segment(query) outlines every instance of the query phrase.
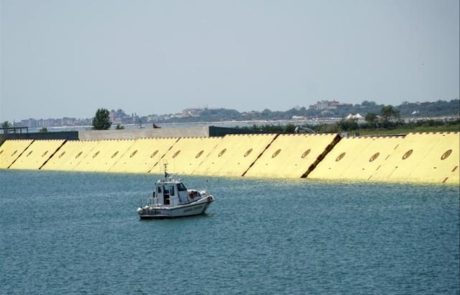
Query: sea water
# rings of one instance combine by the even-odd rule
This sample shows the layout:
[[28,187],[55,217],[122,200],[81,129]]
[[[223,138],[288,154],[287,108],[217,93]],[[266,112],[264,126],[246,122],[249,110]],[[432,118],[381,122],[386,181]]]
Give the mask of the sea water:
[[193,177],[185,177],[184,182],[191,188],[206,188],[217,198],[204,216],[169,220],[141,221],[136,212],[140,202],[150,194],[157,176],[141,175],[4,171],[0,173],[0,294],[459,294],[459,192],[458,187],[366,184],[323,183],[304,180],[266,180]]

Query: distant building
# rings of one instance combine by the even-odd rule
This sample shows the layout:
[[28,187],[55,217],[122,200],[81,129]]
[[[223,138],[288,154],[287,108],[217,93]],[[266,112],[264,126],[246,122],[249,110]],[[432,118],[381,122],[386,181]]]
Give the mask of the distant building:
[[346,117],[347,120],[358,120],[360,121],[364,119],[364,117],[358,113],[356,114],[350,114],[347,116]]
[[186,108],[188,109],[184,109],[181,114],[182,117],[199,117],[204,110],[201,108]]
[[339,101],[335,100],[330,100],[332,101],[326,100],[321,100],[323,101],[319,101],[315,104],[310,106],[309,108],[312,109],[319,111],[336,110],[341,104]]

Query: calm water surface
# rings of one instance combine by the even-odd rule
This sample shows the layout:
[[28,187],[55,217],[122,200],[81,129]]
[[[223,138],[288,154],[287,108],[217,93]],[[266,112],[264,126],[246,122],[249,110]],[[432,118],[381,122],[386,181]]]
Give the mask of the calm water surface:
[[208,188],[217,198],[204,216],[172,220],[139,221],[136,210],[140,202],[151,190],[156,177],[141,175],[0,171],[0,294],[7,294],[459,294],[459,192],[457,187],[394,185],[333,184],[304,181],[283,181],[186,177],[188,187]]

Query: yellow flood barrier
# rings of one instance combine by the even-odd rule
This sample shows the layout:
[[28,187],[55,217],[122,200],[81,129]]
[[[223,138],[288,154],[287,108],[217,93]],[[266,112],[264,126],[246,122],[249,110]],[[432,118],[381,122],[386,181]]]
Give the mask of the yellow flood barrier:
[[81,171],[94,172],[101,172],[106,171],[103,169],[109,169],[106,167],[110,164],[107,163],[110,162],[110,158],[117,149],[121,141],[115,140],[98,140],[93,142],[89,142],[89,146],[92,148],[86,153],[86,155],[76,167],[75,170]]
[[418,182],[439,183],[454,183],[459,184],[459,173],[458,169],[459,161],[459,157],[460,133],[435,133],[424,136],[412,134],[407,135],[409,136],[418,136],[423,137],[425,142],[430,141],[435,141],[436,143],[424,158],[412,171],[409,176],[413,180]]
[[59,150],[42,168],[42,170],[50,170],[69,171],[73,171],[77,169],[75,169],[82,160],[88,154],[90,149],[94,146],[95,142],[87,141],[67,141]]
[[342,139],[318,165],[308,177],[311,178],[329,180],[341,180],[401,183],[440,183],[459,184],[458,170],[459,156],[459,133],[411,133],[404,137],[369,137],[347,138]]
[[274,139],[275,139],[276,135],[270,134],[265,134],[263,135],[226,135],[200,166],[192,173],[198,175],[221,176],[242,176],[250,167]]
[[78,141],[67,141],[57,152],[53,157],[51,157],[41,169],[44,170],[60,170],[58,171],[67,170],[73,170],[68,168],[65,164],[71,161],[72,158],[75,157],[78,152],[78,147],[81,143]]
[[91,152],[77,168],[77,170],[81,171],[102,172],[109,172],[109,170],[125,153],[134,142],[134,140],[101,140],[97,142],[97,144],[91,151]]
[[168,164],[168,172],[186,175],[191,175],[202,163],[206,158],[214,149],[223,138],[209,137],[211,138],[203,137],[197,137],[195,138],[180,138],[152,170],[151,173],[162,173],[164,170],[163,164]]
[[460,185],[460,178],[459,180],[460,174],[459,169],[459,165],[455,165],[452,169],[449,176],[447,178],[445,182],[445,183],[449,184],[458,185],[456,186]]
[[0,169],[5,169],[9,167],[23,152],[32,142],[32,140],[6,140],[0,147]]
[[308,178],[330,180],[339,180],[344,178],[345,171],[360,157],[362,152],[372,141],[370,138],[342,138],[335,146],[308,176]]
[[61,147],[65,140],[35,140],[23,153],[10,167],[10,169],[38,169],[55,153],[57,149]]
[[459,156],[459,133],[409,133],[401,143],[392,153],[380,168],[374,174],[371,179],[376,181],[393,182],[430,183],[438,184],[445,183],[458,184],[458,174]]
[[[370,180],[375,172],[385,161],[391,154],[395,148],[397,148],[403,139],[402,137],[372,137],[368,138],[364,138],[356,139],[355,142],[357,146],[353,148],[356,149],[354,157],[348,157],[353,159],[347,163],[346,167],[341,173],[339,178],[343,180],[362,181]],[[345,160],[343,164],[347,162],[345,156],[343,160]],[[362,149],[360,146],[362,143]]]
[[354,181],[450,184],[459,185],[459,175],[460,133],[411,133],[404,137],[366,137],[344,138],[339,141],[335,135],[227,135],[222,138],[159,138],[128,140],[74,141],[52,140],[6,140],[0,148],[0,168],[75,171],[163,173],[163,164],[167,163],[169,172],[187,175],[272,177],[296,178],[301,177],[329,180]]
[[305,175],[308,171],[312,169],[317,162],[319,157],[326,151],[326,149],[332,147],[337,137],[335,134],[325,134],[321,135],[311,134],[302,134],[298,135],[279,135],[270,145],[262,155],[247,172],[244,176],[251,177],[289,178],[299,178]]
[[179,138],[142,138],[134,141],[134,142],[108,171],[112,172],[139,173],[148,173],[160,160],[174,144]]
[[70,161],[65,163],[66,170],[73,171],[91,171],[86,169],[90,164],[93,154],[94,156],[94,151],[97,147],[99,145],[98,141],[80,141],[76,148],[75,152],[75,156],[70,159]]

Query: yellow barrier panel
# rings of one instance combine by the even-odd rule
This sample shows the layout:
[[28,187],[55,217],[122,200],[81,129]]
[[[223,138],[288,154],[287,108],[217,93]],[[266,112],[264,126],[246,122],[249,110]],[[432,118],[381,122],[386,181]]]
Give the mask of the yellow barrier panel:
[[[222,138],[160,138],[128,140],[74,141],[52,140],[6,140],[0,148],[0,168],[24,169],[64,170],[116,172],[163,173],[163,163],[168,163],[168,169],[171,173],[220,176],[277,177],[297,178],[306,175],[306,171],[311,171],[307,178],[338,180],[450,184],[459,185],[459,175],[460,133],[411,133],[404,137],[370,137],[344,138],[334,145],[334,135],[228,135]],[[334,146],[311,172],[312,168],[331,146]]]
[[64,140],[35,140],[11,166],[10,169],[39,169],[56,151],[64,142]]
[[[424,137],[424,142],[430,141],[434,141],[435,145],[426,156],[409,175],[411,180],[418,182],[439,183],[444,183],[453,177],[455,181],[455,175],[451,175],[454,169],[458,169],[459,161],[459,133],[437,133],[419,137]],[[456,182],[458,185],[458,170],[457,172]],[[407,136],[418,136],[414,134],[410,134]]]
[[349,138],[342,139],[308,177],[310,178],[344,180],[350,180],[388,182],[421,183],[449,183],[458,184],[458,175],[452,172],[458,169],[459,153],[459,133],[453,133],[423,133],[421,134],[410,134],[405,137]]
[[404,139],[372,177],[371,180],[386,182],[434,183],[435,184],[447,183],[452,184],[458,184],[458,176],[453,173],[457,169],[459,159],[458,155],[459,151],[459,133],[410,133]]
[[210,155],[205,160],[193,173],[197,175],[222,176],[242,176],[274,139],[276,135],[271,134],[269,135],[226,135]]
[[73,171],[85,156],[88,151],[94,144],[94,142],[86,141],[67,141],[57,153],[44,165],[42,169],[45,170]]
[[445,183],[449,184],[453,184],[458,186],[460,185],[460,181],[459,176],[460,178],[460,173],[459,169],[460,169],[459,165],[457,163],[452,169],[449,176],[446,180]]
[[81,171],[102,172],[108,172],[111,167],[120,159],[134,142],[134,140],[100,140],[91,152],[89,156],[87,156],[83,162],[79,165],[77,169]]
[[317,160],[317,159],[334,140],[336,136],[335,134],[313,135],[302,134],[300,135],[279,135],[270,145],[262,155],[247,172],[244,176],[251,177],[262,177],[285,178],[301,178]]
[[168,171],[174,174],[179,174],[188,175],[193,174],[193,171],[200,166],[200,165],[213,150],[222,139],[214,137],[210,138],[200,137],[194,138],[180,138],[166,154],[161,160],[151,171],[151,173],[160,173],[164,172],[163,164],[168,164]]
[[75,167],[75,171],[93,172],[98,171],[95,169],[99,169],[97,166],[99,156],[100,156],[110,143],[106,140],[98,140],[92,141],[87,142],[88,147],[87,151],[83,156],[80,162]]
[[78,151],[77,149],[81,142],[77,141],[67,141],[59,150],[54,156],[50,158],[47,162],[41,169],[44,170],[69,170],[65,165],[66,163],[71,161],[71,159],[75,156]]
[[66,170],[73,171],[90,171],[86,169],[90,164],[94,152],[98,145],[98,141],[80,141],[78,146],[76,148],[75,152],[75,156],[71,158],[69,162],[65,163]]
[[387,174],[380,174],[380,180],[384,179],[385,181],[400,182],[412,182],[417,180],[410,177],[411,174],[416,168],[429,154],[436,144],[436,143],[431,136],[413,136],[407,135],[388,160],[390,161],[384,164],[387,166],[386,169],[382,169],[383,173],[385,171],[391,172]]
[[148,173],[168,151],[179,138],[143,138],[135,140],[135,141],[109,170],[111,172],[138,173]]
[[420,141],[420,137],[405,136],[401,142],[375,171],[370,180],[374,181],[389,182],[407,182],[411,180],[409,176],[418,164],[419,162],[423,160],[434,146],[436,142],[426,142]]
[[361,155],[362,151],[373,141],[369,138],[342,138],[335,146],[308,176],[308,178],[330,180],[339,179],[343,179],[343,176],[348,168],[354,164]]
[[[381,166],[403,139],[400,137],[375,137],[373,138],[361,139],[357,141],[358,145],[356,147],[358,154],[354,159],[352,163],[349,163],[348,167],[340,174],[340,179],[349,180],[357,180],[361,181],[370,180],[379,166]],[[363,150],[360,147],[360,141],[365,142]]]
[[23,152],[32,142],[32,140],[6,140],[0,147],[0,169],[5,169],[9,167]]
[[438,169],[444,171],[450,171],[448,176],[443,179],[443,183],[452,184],[459,186],[460,184],[460,132],[455,133],[449,133],[445,140],[449,143],[446,148],[446,151],[441,155],[441,159],[442,163],[438,164]]

